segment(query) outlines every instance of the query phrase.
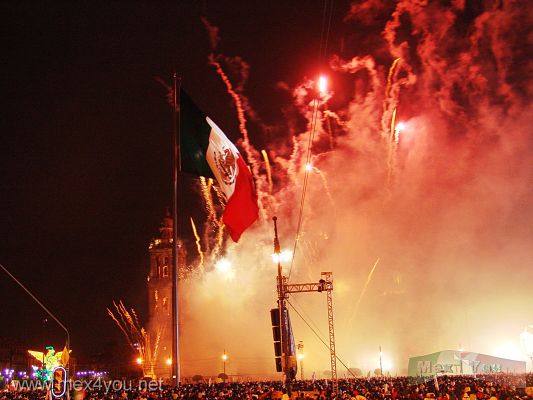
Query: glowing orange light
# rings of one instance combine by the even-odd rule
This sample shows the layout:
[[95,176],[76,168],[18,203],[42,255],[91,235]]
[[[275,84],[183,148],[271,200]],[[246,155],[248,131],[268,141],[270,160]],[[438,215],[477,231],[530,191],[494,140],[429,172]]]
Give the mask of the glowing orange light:
[[228,357],[227,354],[224,353],[222,356],[222,360],[225,361],[227,361]]
[[166,362],[167,365],[171,365],[172,363],[172,359],[171,358],[167,358],[165,362]]
[[310,172],[311,170],[312,172],[313,167],[311,163],[307,163],[305,167],[306,171]]
[[136,360],[136,363],[140,365],[141,364],[143,363],[143,359],[140,357],[139,356]]
[[297,353],[297,357],[300,361],[301,360],[304,358],[304,354],[300,353],[298,355]]
[[327,90],[327,78],[324,76],[320,76],[318,82],[318,89],[320,93],[325,93]]

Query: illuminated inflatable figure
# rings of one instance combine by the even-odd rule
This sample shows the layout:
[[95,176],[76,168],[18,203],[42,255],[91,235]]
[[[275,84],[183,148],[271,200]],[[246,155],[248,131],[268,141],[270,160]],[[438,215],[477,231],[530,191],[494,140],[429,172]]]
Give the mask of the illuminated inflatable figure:
[[69,356],[70,351],[67,351],[66,346],[63,351],[56,352],[52,346],[47,346],[46,349],[47,351],[46,356],[43,352],[28,350],[28,353],[32,355],[35,359],[42,363],[43,368],[37,371],[37,376],[40,380],[45,381],[49,381],[52,377],[52,373],[54,369],[59,366],[65,366],[68,364]]

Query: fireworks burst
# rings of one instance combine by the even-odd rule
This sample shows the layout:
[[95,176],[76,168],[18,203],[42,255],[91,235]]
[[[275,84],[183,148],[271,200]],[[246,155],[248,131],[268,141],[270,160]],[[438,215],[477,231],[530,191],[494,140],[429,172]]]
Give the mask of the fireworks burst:
[[[276,212],[284,223],[281,234],[288,241],[282,245],[290,248],[294,239],[300,248],[301,257],[294,267],[295,279],[315,279],[317,271],[334,268],[346,283],[346,298],[338,303],[339,313],[347,316],[339,325],[339,343],[345,333],[351,346],[356,323],[363,323],[370,329],[378,330],[383,321],[375,322],[369,311],[377,310],[386,315],[393,324],[397,315],[428,310],[415,294],[422,284],[427,285],[426,295],[433,299],[440,290],[427,277],[449,277],[451,269],[443,268],[443,260],[459,265],[474,274],[459,258],[465,248],[473,247],[489,270],[492,266],[493,240],[509,236],[514,219],[494,210],[505,210],[511,216],[523,215],[523,199],[530,199],[530,192],[523,154],[531,135],[523,129],[531,115],[524,112],[522,103],[510,101],[520,96],[519,75],[506,61],[513,52],[495,33],[507,34],[502,21],[513,16],[510,3],[480,16],[450,49],[448,37],[459,31],[449,27],[458,20],[465,24],[464,15],[456,9],[440,11],[441,5],[423,6],[419,3],[398,1],[390,19],[376,37],[384,44],[377,55],[331,56],[329,66],[336,74],[355,83],[338,87],[345,102],[329,102],[334,111],[327,110],[321,102],[315,136],[310,141],[315,105],[312,92],[315,83],[308,80],[294,86],[285,83],[286,91],[292,95],[291,112],[296,112],[298,122],[279,126],[291,135],[261,151],[262,160],[250,141],[245,118],[252,120],[243,86],[248,70],[238,64],[245,61],[211,55],[209,61],[223,81],[235,105],[244,148],[256,182],[262,213],[268,213],[278,199]],[[225,324],[232,340],[241,341],[240,333],[256,327],[258,318],[230,321],[214,309],[260,309],[272,299],[272,292],[258,290],[270,276],[270,268],[263,264],[264,248],[269,245],[271,232],[264,224],[256,227],[236,245],[223,243],[224,227],[209,209],[224,205],[224,199],[216,186],[210,200],[205,197],[210,184],[204,181],[202,188],[209,224],[203,237],[216,236],[205,247],[206,272],[201,283],[190,287],[190,308],[213,317],[194,328],[203,332],[207,323],[214,330]],[[392,264],[408,278],[404,288],[372,302],[364,301],[374,284],[384,285]],[[310,185],[299,237],[295,238],[299,194],[304,174],[315,173],[321,178]],[[370,254],[381,254],[368,272],[361,272],[366,279],[354,306],[350,288],[361,284],[354,277]],[[220,283],[235,273],[243,290],[228,292],[227,286]],[[232,85],[224,70],[227,66],[236,68],[242,79]],[[398,339],[399,348],[421,338],[410,331],[411,336]],[[216,267],[214,254],[224,254],[231,262],[231,270],[224,262]],[[378,283],[373,276],[379,263],[387,265]],[[530,247],[516,234],[517,252]],[[401,119],[405,119],[410,133],[400,137]],[[218,34],[211,24],[213,47],[218,43]],[[271,338],[260,337],[255,344],[259,347]],[[309,142],[313,149],[312,157],[307,159]],[[402,295],[402,302],[390,301],[396,295]],[[479,234],[483,227],[495,235]],[[335,294],[343,299],[340,283]],[[432,319],[423,328],[439,324]],[[426,26],[430,21],[440,21],[436,26]],[[214,220],[221,224],[213,233]],[[410,23],[401,22],[404,13]],[[383,207],[384,200],[395,207]],[[503,182],[507,190],[498,192]],[[475,276],[487,283],[476,270]],[[339,220],[331,222],[340,210]]]
[[125,337],[132,350],[138,354],[142,362],[144,376],[149,376],[155,378],[155,374],[154,369],[159,351],[159,345],[162,332],[161,328],[157,328],[155,341],[152,348],[150,337],[147,331],[142,326],[134,309],[128,310],[120,300],[118,304],[113,300],[114,312],[109,308],[106,309],[108,314],[115,322]]

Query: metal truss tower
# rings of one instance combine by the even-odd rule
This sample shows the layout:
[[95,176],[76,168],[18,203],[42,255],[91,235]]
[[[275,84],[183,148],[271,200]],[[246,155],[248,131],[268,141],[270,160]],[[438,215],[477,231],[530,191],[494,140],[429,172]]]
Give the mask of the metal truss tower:
[[283,276],[280,261],[280,248],[277,230],[277,218],[273,216],[275,231],[274,250],[278,257],[278,271],[277,282],[278,304],[280,311],[281,329],[281,340],[283,373],[285,373],[286,383],[290,394],[290,385],[289,356],[290,358],[289,349],[289,333],[286,329],[285,314],[286,302],[290,293],[322,292],[326,292],[327,298],[329,340],[329,344],[333,392],[338,394],[338,382],[337,377],[335,340],[334,329],[333,306],[333,300],[332,296],[333,286],[332,272],[322,272],[320,282],[293,284],[289,284],[287,277]]

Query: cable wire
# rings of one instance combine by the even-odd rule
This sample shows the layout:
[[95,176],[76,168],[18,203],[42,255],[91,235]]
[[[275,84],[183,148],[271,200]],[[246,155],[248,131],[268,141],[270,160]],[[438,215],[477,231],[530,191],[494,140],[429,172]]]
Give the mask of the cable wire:
[[[308,144],[306,158],[305,171],[300,202],[297,228],[293,248],[290,266],[287,278],[289,281],[294,263],[297,247],[301,232],[303,217],[303,213],[309,176],[309,168],[312,152],[312,145],[315,135],[318,116],[319,98],[319,93],[317,92],[315,97]],[[329,11],[329,18],[327,17],[328,11],[328,0],[324,0],[324,7],[322,19],[322,26],[319,47],[319,63],[322,67],[323,60],[326,56],[333,11],[333,0],[331,0]],[[328,22],[326,26],[326,18]]]
[[[315,335],[324,345],[330,352],[330,348],[329,346],[318,334],[304,318],[292,304],[288,299],[287,302],[296,313]],[[335,354],[336,358],[345,368],[354,378],[358,378],[357,377],[347,366],[340,358],[339,356]]]
[[296,252],[302,225],[303,217],[303,211],[305,203],[306,194],[309,175],[309,168],[307,167],[310,163],[312,152],[312,144],[314,136],[316,130],[316,126],[318,111],[318,105],[319,103],[318,98],[315,98],[315,102],[312,119],[308,145],[306,159],[306,164],[305,168],[304,181],[302,187],[302,193],[300,201],[298,221],[296,234],[293,249],[290,266],[287,279],[289,281],[294,263],[295,257]]

